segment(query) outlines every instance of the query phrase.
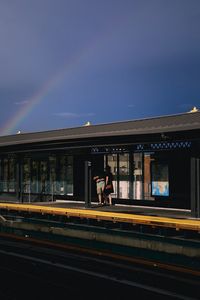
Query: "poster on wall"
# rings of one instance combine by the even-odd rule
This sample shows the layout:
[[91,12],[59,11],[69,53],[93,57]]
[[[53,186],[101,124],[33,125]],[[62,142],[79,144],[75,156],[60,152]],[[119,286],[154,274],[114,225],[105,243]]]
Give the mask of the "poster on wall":
[[152,162],[151,165],[151,182],[152,196],[169,196],[169,184],[168,165],[163,163]]

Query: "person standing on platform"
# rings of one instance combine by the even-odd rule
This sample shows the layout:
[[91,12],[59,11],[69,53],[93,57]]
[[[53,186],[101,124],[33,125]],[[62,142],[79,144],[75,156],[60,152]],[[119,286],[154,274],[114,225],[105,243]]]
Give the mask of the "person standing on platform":
[[109,205],[112,205],[112,199],[111,195],[114,191],[113,184],[113,175],[111,171],[111,167],[107,165],[106,167],[105,178],[105,186],[104,193],[106,196],[109,202]]
[[104,172],[99,172],[99,175],[94,176],[93,178],[96,182],[96,190],[98,197],[99,204],[104,204],[104,197],[105,181],[105,176]]

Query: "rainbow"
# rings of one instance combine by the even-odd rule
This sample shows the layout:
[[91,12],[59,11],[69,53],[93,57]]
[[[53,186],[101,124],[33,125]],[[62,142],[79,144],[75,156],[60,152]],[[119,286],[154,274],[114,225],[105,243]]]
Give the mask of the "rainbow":
[[31,98],[27,100],[27,102],[22,105],[20,105],[20,107],[17,111],[14,116],[10,117],[6,122],[2,128],[0,128],[0,135],[3,136],[12,134],[16,134],[16,129],[19,129],[19,126],[22,121],[33,111],[35,107],[45,99],[48,94],[52,91],[54,87],[68,76],[70,75],[72,71],[75,71],[76,67],[79,68],[81,67],[81,62],[85,63],[84,62],[84,58],[87,58],[88,56],[89,51],[95,46],[93,41],[92,45],[86,47],[82,49],[81,54],[80,53],[72,58],[70,61],[66,61],[64,65],[50,80],[46,81],[43,85]]
[[48,91],[51,85],[51,81],[48,82],[35,94],[28,100],[26,104],[25,104],[17,111],[15,115],[8,119],[6,123],[4,125],[2,129],[1,127],[0,134],[3,135],[8,135],[13,133],[13,132],[22,121],[25,117],[26,118],[29,114],[39,102],[41,102],[44,97]]
[[74,67],[77,66],[80,61],[82,57],[79,56],[74,60],[69,63],[67,62],[63,68],[59,71],[49,80],[45,82],[41,88],[18,109],[14,116],[10,117],[6,122],[2,128],[0,130],[0,135],[6,135],[13,134],[14,130],[15,132],[17,127],[19,130],[19,127],[20,123],[31,113],[38,104],[42,102],[51,90],[60,82],[64,79],[65,75],[69,74]]
[[[10,117],[3,126],[0,130],[0,135],[7,135],[16,133],[16,129],[20,129],[19,124],[31,113],[38,104],[42,102],[58,83],[62,81],[66,76],[71,74],[72,71],[75,71],[76,67],[81,69],[81,62],[84,64],[86,58],[90,57],[90,51],[93,51],[99,48],[104,43],[106,39],[110,40],[109,39],[113,32],[113,28],[111,24],[111,26],[106,28],[106,31],[102,31],[98,36],[91,40],[89,44],[85,44],[81,51],[72,57],[70,61],[65,61],[64,65],[53,77],[46,81],[40,89],[23,105],[18,109],[14,116]],[[123,18],[121,21],[123,25]],[[118,22],[119,24],[119,19]]]

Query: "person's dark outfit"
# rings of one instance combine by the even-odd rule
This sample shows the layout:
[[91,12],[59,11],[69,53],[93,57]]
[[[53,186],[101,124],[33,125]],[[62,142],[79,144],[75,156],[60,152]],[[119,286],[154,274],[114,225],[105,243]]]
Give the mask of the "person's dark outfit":
[[[108,177],[108,179],[106,183],[105,189],[104,192],[107,196],[108,195],[114,192],[113,185],[112,180],[113,182],[113,176],[111,172],[106,172],[105,174],[105,178]],[[108,185],[109,187],[110,188],[106,188]]]

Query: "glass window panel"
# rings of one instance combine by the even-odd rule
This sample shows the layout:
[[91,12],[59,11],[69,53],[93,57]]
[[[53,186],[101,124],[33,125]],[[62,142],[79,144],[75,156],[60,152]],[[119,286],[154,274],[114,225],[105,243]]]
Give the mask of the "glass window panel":
[[152,195],[155,196],[169,196],[169,184],[168,165],[164,163],[158,162],[152,162]]
[[4,159],[3,164],[3,191],[6,192],[8,191],[8,159]]
[[5,158],[1,160],[1,191],[4,192],[15,192],[16,188],[15,186],[16,178],[16,177],[15,158]]
[[67,159],[67,165],[66,174],[67,182],[66,191],[67,195],[73,195],[73,158],[72,156],[68,156]]
[[35,160],[33,160],[32,163],[32,175],[31,190],[34,193],[38,193],[39,191],[39,162]]
[[64,195],[73,195],[73,157],[64,155],[65,156],[60,157],[60,179],[59,186],[58,191],[59,189],[59,194]]
[[16,188],[16,168],[15,166],[16,162],[14,158],[5,158],[1,160],[1,166],[0,175],[1,181],[0,190],[3,192],[15,192]]
[[40,193],[50,193],[50,188],[48,180],[48,162],[46,161],[41,161],[40,164],[40,182],[41,184],[40,189]]
[[139,200],[143,199],[143,164],[143,160],[142,153],[134,153],[133,156],[133,198],[137,200]]
[[60,179],[59,194],[63,195],[66,194],[66,167],[67,165],[66,160],[66,156],[62,156],[61,158],[60,156]]
[[119,154],[119,198],[124,199],[128,199],[129,197],[129,154]]
[[154,197],[151,196],[151,163],[154,159],[154,153],[144,153],[144,199],[147,200],[154,200]]
[[9,161],[9,192],[15,192],[15,162],[14,158],[10,158]]
[[30,187],[31,189],[30,184],[30,160],[29,158],[25,158],[23,164],[23,189],[24,193],[29,193],[30,191]]
[[117,154],[112,154],[107,156],[107,162],[108,164],[111,168],[111,172],[113,175],[113,183],[114,193],[112,193],[112,197],[117,197]]
[[49,159],[49,164],[50,172],[49,170],[50,174],[49,172],[50,180],[50,193],[56,194],[57,180],[56,167],[57,169],[57,157],[55,156],[50,156]]

